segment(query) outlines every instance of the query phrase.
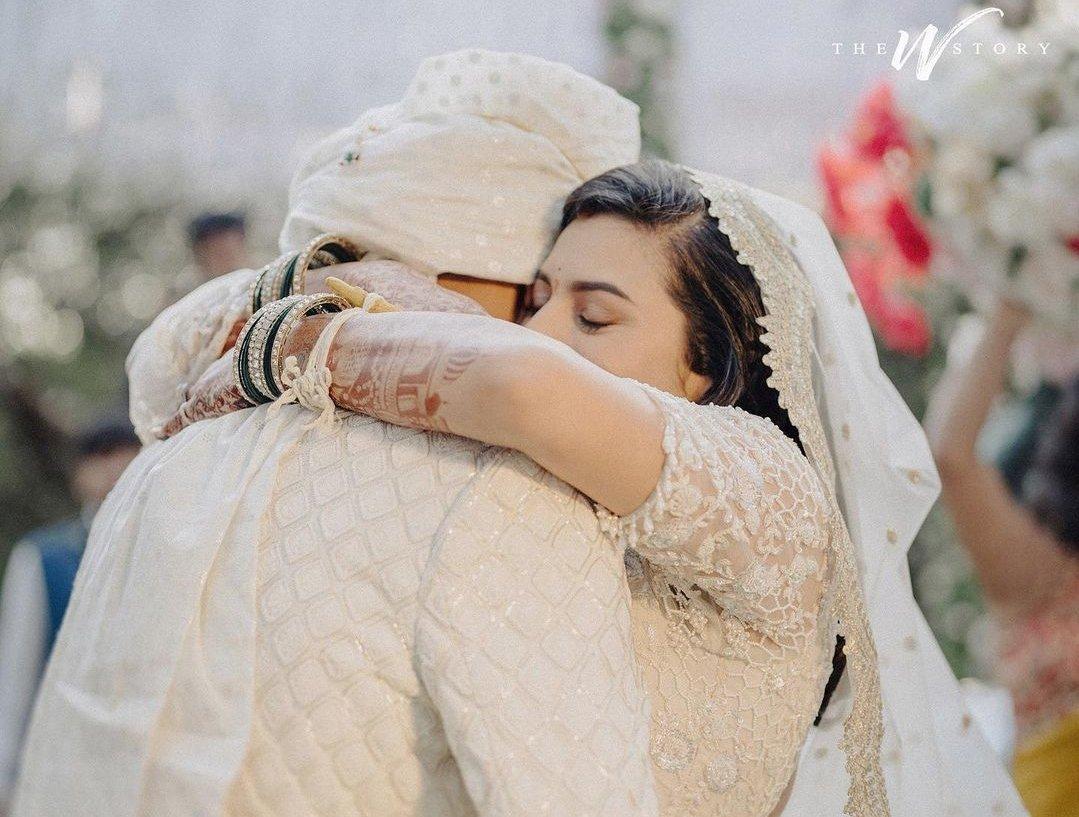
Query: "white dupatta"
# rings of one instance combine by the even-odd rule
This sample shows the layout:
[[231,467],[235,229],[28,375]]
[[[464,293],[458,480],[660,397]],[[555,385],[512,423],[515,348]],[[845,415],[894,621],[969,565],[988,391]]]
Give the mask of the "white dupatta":
[[845,522],[835,533],[837,575],[832,600],[837,632],[847,637],[848,677],[836,692],[820,725],[810,729],[784,817],[849,814],[882,817],[1021,815],[1026,813],[1006,772],[965,711],[960,689],[912,595],[906,551],[939,493],[939,481],[923,431],[879,366],[869,326],[827,229],[817,214],[788,200],[716,176],[693,173],[716,218],[743,262],[752,269],[760,285],[767,315],[762,321],[771,380],[799,433],[808,457],[831,492]]

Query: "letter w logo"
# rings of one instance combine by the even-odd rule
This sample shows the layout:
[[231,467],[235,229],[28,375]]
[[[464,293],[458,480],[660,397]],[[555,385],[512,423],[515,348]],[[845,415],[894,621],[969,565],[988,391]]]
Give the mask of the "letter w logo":
[[984,15],[995,13],[1004,18],[1004,11],[997,7],[990,7],[974,13],[956,23],[934,47],[934,42],[939,30],[935,25],[930,24],[916,37],[912,39],[907,31],[900,30],[897,47],[892,59],[892,66],[897,70],[901,70],[920,44],[920,51],[916,73],[917,79],[924,81],[928,79],[946,47],[958,34]]

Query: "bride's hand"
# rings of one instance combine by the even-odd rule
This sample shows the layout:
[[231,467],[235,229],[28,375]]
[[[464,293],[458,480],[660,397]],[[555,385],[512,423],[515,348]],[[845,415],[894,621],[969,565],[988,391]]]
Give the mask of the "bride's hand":
[[[227,354],[214,362],[187,392],[186,399],[177,411],[157,432],[158,439],[168,439],[193,423],[222,416],[251,406],[241,392],[234,378],[232,354]],[[302,370],[306,364],[306,359],[329,319],[328,315],[318,315],[302,319],[289,334],[284,345],[283,358],[296,357]]]
[[388,260],[363,260],[309,270],[304,289],[309,294],[330,291],[325,280],[332,276],[370,292],[376,292],[402,310],[448,312],[471,314],[488,314],[475,300],[460,293],[444,288],[431,278],[402,263]]
[[227,354],[212,363],[199,379],[187,392],[187,398],[177,411],[155,434],[160,439],[168,439],[196,421],[222,416],[231,412],[250,406],[235,382],[232,367],[232,355]]

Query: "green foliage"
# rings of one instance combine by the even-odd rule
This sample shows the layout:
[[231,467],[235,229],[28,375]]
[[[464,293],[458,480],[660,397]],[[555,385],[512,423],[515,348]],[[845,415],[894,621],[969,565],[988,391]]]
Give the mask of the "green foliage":
[[614,0],[610,4],[604,28],[610,54],[609,82],[624,96],[636,103],[641,109],[642,153],[661,158],[670,158],[671,153],[667,128],[667,112],[663,92],[668,80],[670,62],[674,54],[674,38],[671,14],[675,3],[656,0],[644,3],[639,0]]
[[129,191],[109,190],[87,177],[75,177],[58,184],[37,184],[25,179],[0,189],[0,291],[4,324],[0,333],[0,500],[6,512],[0,516],[0,560],[20,535],[33,528],[68,516],[78,511],[68,489],[71,435],[103,416],[126,416],[124,359],[134,336],[182,283],[187,256],[178,201],[144,201]]

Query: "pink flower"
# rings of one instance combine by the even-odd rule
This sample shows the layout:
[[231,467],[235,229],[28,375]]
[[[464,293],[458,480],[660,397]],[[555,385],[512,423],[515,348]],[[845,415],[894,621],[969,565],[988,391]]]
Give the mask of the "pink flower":
[[854,126],[852,136],[855,147],[860,155],[871,160],[880,161],[893,148],[909,149],[910,144],[905,123],[896,108],[890,82],[882,81],[871,89],[855,113]]
[[889,308],[888,322],[883,331],[884,339],[887,346],[895,351],[917,357],[921,357],[928,353],[931,342],[931,330],[925,313],[919,304],[907,299],[900,299]]
[[818,166],[825,199],[825,217],[847,266],[854,287],[872,327],[887,347],[906,354],[925,355],[931,343],[930,324],[914,295],[924,284],[933,249],[930,235],[912,203],[915,168],[911,166],[910,142],[904,121],[895,108],[891,87],[885,82],[874,87],[858,109],[851,127],[837,142],[822,147],[818,155]]

